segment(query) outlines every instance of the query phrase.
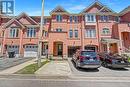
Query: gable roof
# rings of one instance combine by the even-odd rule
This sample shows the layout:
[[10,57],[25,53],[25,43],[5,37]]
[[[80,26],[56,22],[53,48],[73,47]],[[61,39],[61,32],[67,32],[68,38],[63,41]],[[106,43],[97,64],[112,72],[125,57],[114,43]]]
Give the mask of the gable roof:
[[58,6],[50,12],[50,14],[55,13],[68,13],[63,7],[59,6]]
[[18,20],[17,22],[16,18],[14,18],[12,19],[2,26],[3,29],[4,27],[4,29],[8,27],[11,23],[16,22],[22,27],[25,28],[24,25],[22,25]]
[[118,14],[118,13],[112,10],[112,9],[105,6],[101,9],[100,9],[98,13],[102,13],[103,10],[109,11],[106,13],[111,13]]
[[34,20],[30,17],[30,16],[23,12],[24,13],[21,13],[18,17],[17,15],[16,19],[19,19],[24,16],[28,17],[30,20],[36,24],[39,24]]
[[86,8],[82,11],[80,12],[83,13],[84,13],[95,5],[97,5],[101,7],[101,9],[96,13],[103,11],[101,10],[105,9],[113,13],[117,13],[115,12],[111,9],[108,7],[104,5],[100,2],[99,1],[95,1],[95,2],[90,5],[90,6]]
[[119,11],[120,16],[121,16],[129,12],[130,12],[130,6],[127,7],[123,10],[120,12]]

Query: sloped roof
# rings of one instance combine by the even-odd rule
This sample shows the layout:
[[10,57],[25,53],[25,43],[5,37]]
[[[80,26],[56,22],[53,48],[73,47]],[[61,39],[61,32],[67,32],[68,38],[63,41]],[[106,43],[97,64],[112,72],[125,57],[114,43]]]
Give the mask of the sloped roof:
[[130,12],[130,6],[127,7],[123,10],[120,12],[119,11],[120,16],[121,16],[129,12]]
[[83,13],[84,13],[91,8],[96,5],[100,6],[102,8],[97,12],[101,12],[104,8],[105,9],[113,13],[117,13],[115,12],[111,9],[108,7],[104,5],[100,2],[98,1],[96,1],[82,11],[80,12]]
[[55,13],[68,13],[62,6],[58,6],[50,12],[50,14]]
[[15,21],[16,22],[22,27],[24,27],[24,25],[22,25],[18,20],[17,22],[16,18],[14,18],[12,19],[3,25],[2,28],[6,28],[12,23]]

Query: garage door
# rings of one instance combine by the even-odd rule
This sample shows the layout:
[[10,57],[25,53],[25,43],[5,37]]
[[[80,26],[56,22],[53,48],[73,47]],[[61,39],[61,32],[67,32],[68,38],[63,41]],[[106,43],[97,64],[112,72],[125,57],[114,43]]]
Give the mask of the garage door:
[[37,45],[26,45],[25,48],[24,53],[24,57],[37,57],[37,53],[38,47]]
[[17,45],[7,45],[7,52],[15,52],[15,57],[19,57],[19,46]]

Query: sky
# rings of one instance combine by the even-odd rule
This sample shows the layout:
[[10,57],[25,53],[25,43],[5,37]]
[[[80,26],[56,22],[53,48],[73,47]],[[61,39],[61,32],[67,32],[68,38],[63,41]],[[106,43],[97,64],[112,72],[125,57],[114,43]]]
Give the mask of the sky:
[[[69,12],[72,13],[78,13],[82,11],[83,9],[87,7],[95,1],[96,0],[45,0],[44,10],[45,16],[49,16],[49,12],[50,12],[57,6],[61,6]],[[41,14],[41,6],[42,8],[41,4],[42,0],[15,0],[15,15],[17,15],[23,12],[24,12],[31,16],[40,16]],[[129,6],[130,6],[130,0],[97,0],[99,1],[103,4],[110,8],[116,12],[120,12],[121,11],[125,8]]]

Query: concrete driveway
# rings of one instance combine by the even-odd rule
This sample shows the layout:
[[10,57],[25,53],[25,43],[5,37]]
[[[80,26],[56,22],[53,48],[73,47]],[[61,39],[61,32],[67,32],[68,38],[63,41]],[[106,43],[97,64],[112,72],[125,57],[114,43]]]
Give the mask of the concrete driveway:
[[100,67],[100,68],[96,70],[86,69],[77,69],[75,68],[75,64],[71,61],[71,57],[68,61],[71,69],[72,75],[73,76],[79,77],[77,76],[82,77],[130,77],[130,68],[120,69],[111,69],[103,67]]
[[70,67],[69,66],[68,61],[51,61],[45,65],[38,70],[35,74],[37,75],[48,76],[69,76],[71,73]]

